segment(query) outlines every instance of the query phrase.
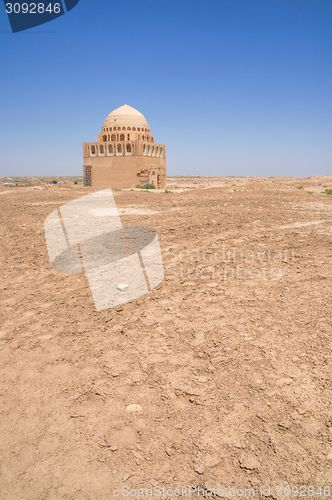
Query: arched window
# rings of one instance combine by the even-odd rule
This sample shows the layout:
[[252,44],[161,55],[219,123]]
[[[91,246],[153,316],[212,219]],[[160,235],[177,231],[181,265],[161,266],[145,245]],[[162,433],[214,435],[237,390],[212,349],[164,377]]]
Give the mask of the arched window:
[[102,156],[104,155],[104,147],[105,146],[101,145],[99,147],[99,155]]
[[127,127],[127,131],[131,131],[131,127]]
[[125,131],[126,129],[126,127],[122,127],[122,130]]
[[112,134],[111,139],[111,141],[115,141],[116,139],[116,135],[114,134]]
[[155,171],[152,171],[150,175],[150,183],[154,185],[155,187],[156,183],[156,176]]
[[91,157],[93,155],[95,155],[95,146],[93,145],[91,145],[90,149],[90,153]]
[[163,149],[161,146],[160,151],[160,157],[163,157]]
[[124,134],[121,134],[120,137],[120,141],[124,141],[125,139],[125,138]]
[[148,156],[151,156],[151,147],[152,146],[148,145]]
[[113,155],[113,145],[109,144],[108,147],[108,154],[109,156]]
[[144,143],[143,148],[143,155],[146,155],[146,146]]
[[147,129],[145,127],[144,131],[147,132]]
[[121,155],[122,153],[122,146],[123,145],[119,144],[117,146],[117,155]]
[[117,128],[115,127],[113,127],[113,131],[116,131]]
[[121,131],[121,127],[118,127],[118,131]]
[[130,140],[130,134],[127,134],[127,140]]
[[131,129],[134,131],[136,131],[136,128],[134,127]]
[[107,137],[105,134],[103,137],[103,141],[106,142],[107,141]]
[[137,128],[137,131],[140,131],[140,128]]
[[131,155],[132,151],[131,145],[128,143],[126,146],[126,155]]
[[155,156],[155,148],[153,145],[152,152],[152,156]]
[[159,148],[157,145],[156,152],[156,156],[159,157]]

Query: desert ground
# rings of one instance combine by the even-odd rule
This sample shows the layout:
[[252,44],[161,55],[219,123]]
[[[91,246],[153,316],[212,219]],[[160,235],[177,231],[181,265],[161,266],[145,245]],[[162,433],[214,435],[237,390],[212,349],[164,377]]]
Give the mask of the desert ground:
[[144,497],[175,498],[179,491],[183,496],[216,498],[250,496],[327,498],[332,492],[331,334],[332,208],[332,176],[303,178],[178,177],[168,178],[168,192],[132,190],[113,191],[123,225],[150,226],[157,231],[164,263],[164,281],[149,293],[123,305],[97,312],[84,274],[61,274],[51,269],[45,241],[44,220],[54,210],[69,201],[94,191],[73,178],[50,185],[53,178],[25,180],[0,179],[1,225],[1,300],[0,457],[1,461],[0,500],[102,500]]

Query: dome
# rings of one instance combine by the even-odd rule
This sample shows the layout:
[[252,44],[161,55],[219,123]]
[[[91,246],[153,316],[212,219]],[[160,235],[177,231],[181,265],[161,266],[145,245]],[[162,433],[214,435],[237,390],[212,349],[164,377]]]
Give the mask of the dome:
[[126,126],[124,127],[132,127],[150,130],[148,123],[145,118],[144,115],[134,108],[126,104],[111,112],[104,121],[103,128],[107,127],[109,128]]

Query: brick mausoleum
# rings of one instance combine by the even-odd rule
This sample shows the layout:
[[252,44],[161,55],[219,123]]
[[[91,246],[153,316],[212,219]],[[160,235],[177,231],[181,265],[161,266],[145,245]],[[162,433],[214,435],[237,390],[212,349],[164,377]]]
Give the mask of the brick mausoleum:
[[83,154],[84,162],[83,169],[84,185],[100,188],[131,188],[148,183],[154,184],[156,188],[164,189],[166,185],[166,145],[155,144],[150,128],[144,116],[140,112],[128,105],[123,105],[110,113],[106,119],[96,142],[83,144]]

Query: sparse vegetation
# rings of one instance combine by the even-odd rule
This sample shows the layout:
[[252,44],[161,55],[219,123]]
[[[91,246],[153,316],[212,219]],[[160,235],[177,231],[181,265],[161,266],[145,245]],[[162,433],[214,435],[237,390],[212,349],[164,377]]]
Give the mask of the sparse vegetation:
[[328,189],[324,192],[327,194],[332,195],[332,189],[330,189],[332,188]]
[[305,187],[302,186],[298,187],[298,189],[305,189],[303,188]]
[[313,191],[307,191],[308,194],[313,194]]
[[147,190],[152,189],[156,189],[155,185],[149,183],[145,183],[147,184],[141,185],[137,184],[136,187],[136,189]]
[[13,183],[13,187],[26,187],[46,185],[53,185],[53,180],[55,180],[57,185],[62,184],[60,185],[72,184],[76,181],[78,185],[79,184],[83,184],[83,177],[77,176],[57,176],[53,177],[49,176],[39,177],[27,177],[24,176],[20,177],[0,177],[0,184],[9,182]]
[[121,189],[119,188],[114,188],[114,191],[121,191]]

